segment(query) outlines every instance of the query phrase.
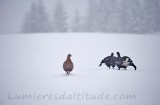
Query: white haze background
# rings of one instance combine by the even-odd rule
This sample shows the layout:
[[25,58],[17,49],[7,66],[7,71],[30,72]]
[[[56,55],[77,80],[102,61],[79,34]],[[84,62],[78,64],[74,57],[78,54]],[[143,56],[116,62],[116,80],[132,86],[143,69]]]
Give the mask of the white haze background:
[[[11,34],[18,33],[20,32],[20,28],[22,24],[23,20],[24,22],[25,13],[30,10],[30,7],[33,2],[37,2],[39,0],[0,0],[0,30],[0,34]],[[85,12],[87,7],[87,1],[85,0],[61,0],[65,6],[65,10],[66,10],[69,16],[72,16],[75,10],[78,9],[80,12],[81,10],[82,16]],[[54,6],[59,0],[43,0],[44,6],[46,7],[47,11],[52,12],[53,8],[54,10]]]
[[[160,78],[160,61],[159,63],[160,55],[160,37],[158,31],[152,31],[152,33],[143,34],[139,34],[109,33],[102,33],[96,30],[96,33],[92,33],[96,27],[95,23],[93,28],[89,27],[93,24],[85,28],[92,28],[89,32],[81,33],[55,33],[57,32],[49,33],[34,33],[26,34],[20,33],[21,27],[25,17],[26,12],[29,11],[33,2],[37,2],[37,0],[0,0],[0,105],[77,105],[129,105],[160,105],[160,92],[159,90],[160,86],[159,82]],[[63,95],[64,91],[66,94],[81,93],[79,94],[88,93],[94,95],[98,95],[102,93],[108,94],[111,96],[108,100],[102,99],[98,100],[96,99],[90,100],[82,99],[78,100],[70,99],[51,100],[47,99],[34,100],[30,99],[15,99],[15,95],[34,95],[35,93],[44,95],[55,94]],[[109,69],[104,64],[102,67],[98,67],[101,60],[112,52],[116,53],[118,50],[122,56],[129,56],[134,62],[137,67],[137,71],[135,71],[133,67],[128,67],[127,70]],[[61,0],[69,17],[68,21],[70,25],[76,9],[79,11],[81,16],[85,16],[87,14],[88,2],[87,0]],[[68,53],[72,53],[72,58],[74,65],[74,69],[69,77],[68,75],[67,77],[62,67]],[[43,0],[43,3],[50,15],[54,8],[54,5],[60,0]],[[121,99],[119,98],[115,100],[113,97],[115,95],[134,95],[135,99]],[[92,7],[87,23],[90,20],[96,22],[97,18],[94,18]],[[112,21],[110,21],[111,29],[114,29],[116,21],[114,21],[112,28]],[[160,14],[156,11],[154,15]],[[94,3],[90,2],[92,6],[93,8]],[[100,13],[105,11],[95,11]],[[93,2],[97,0],[89,0]],[[100,0],[104,2],[108,0]],[[149,2],[152,0],[144,0]],[[102,8],[100,9],[104,10],[107,8]],[[120,16],[112,16],[116,18]],[[158,21],[155,25],[159,25]],[[105,22],[105,19],[100,22]],[[73,25],[78,26],[78,23]],[[131,2],[136,0],[130,0]]]

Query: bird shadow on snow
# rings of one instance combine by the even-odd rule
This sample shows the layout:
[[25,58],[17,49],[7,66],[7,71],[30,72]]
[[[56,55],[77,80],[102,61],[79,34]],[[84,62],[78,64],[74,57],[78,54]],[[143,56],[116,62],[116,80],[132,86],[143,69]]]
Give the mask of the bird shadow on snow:
[[[84,72],[85,73],[81,72],[79,73],[74,74],[76,73],[70,73],[72,74],[68,75],[64,73],[62,74],[63,73],[59,74],[55,74],[51,75],[51,78],[68,78],[66,77],[73,78],[93,78],[94,77],[94,73],[92,74],[93,73],[87,74]],[[92,75],[93,75],[93,76],[92,77]]]
[[[118,70],[118,68],[116,68],[112,69],[111,67],[111,69],[107,68],[100,68],[96,70],[108,71],[119,72],[131,72],[135,71],[135,70],[131,68],[127,68],[126,70],[122,68],[123,69]],[[142,71],[139,69],[137,70],[136,71],[140,72],[138,71]]]
[[52,77],[75,77],[79,76],[79,75],[71,73],[72,74],[68,75],[64,73],[65,74],[62,74],[52,75]]

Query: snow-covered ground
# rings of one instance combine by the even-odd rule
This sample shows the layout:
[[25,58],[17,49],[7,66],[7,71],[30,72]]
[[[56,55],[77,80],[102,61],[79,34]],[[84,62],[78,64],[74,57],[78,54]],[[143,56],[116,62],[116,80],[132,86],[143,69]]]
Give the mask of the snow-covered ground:
[[[160,36],[156,35],[137,35],[121,34],[79,33],[54,34],[50,33],[51,34],[33,34],[11,35],[1,35],[0,38],[0,105],[70,105],[137,105],[160,105],[160,60]],[[125,70],[109,69],[103,64],[102,67],[98,67],[101,60],[112,52],[116,53],[118,50],[122,56],[127,55],[132,59],[137,67],[137,71],[135,71],[133,67],[129,67]],[[66,76],[62,66],[68,53],[72,53],[72,60],[75,66],[73,71],[70,76]]]

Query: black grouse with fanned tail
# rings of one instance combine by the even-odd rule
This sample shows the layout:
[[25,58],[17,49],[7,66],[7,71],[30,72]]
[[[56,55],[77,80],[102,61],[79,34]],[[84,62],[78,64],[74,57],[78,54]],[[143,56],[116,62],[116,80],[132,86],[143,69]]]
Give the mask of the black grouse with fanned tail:
[[104,62],[106,66],[110,68],[112,65],[113,70],[116,65],[115,61],[116,63],[116,56],[115,58],[114,53],[111,53],[111,55],[106,57],[106,58],[103,59],[99,65],[100,67]]
[[136,71],[137,68],[133,62],[130,57],[126,56],[121,57],[120,53],[118,51],[117,54],[117,59],[116,64],[119,70],[122,68],[126,69],[128,66],[133,66]]

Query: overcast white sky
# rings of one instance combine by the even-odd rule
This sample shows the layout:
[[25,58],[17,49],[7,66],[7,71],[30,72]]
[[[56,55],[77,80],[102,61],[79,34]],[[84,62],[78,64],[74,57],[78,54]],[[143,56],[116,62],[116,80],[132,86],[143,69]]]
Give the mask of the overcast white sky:
[[[19,32],[21,24],[22,24],[24,18],[25,12],[29,10],[32,3],[38,0],[0,0],[0,34],[13,34]],[[61,0],[65,6],[65,8],[69,15],[72,15],[75,10],[76,9],[80,10],[82,14],[84,14],[87,7],[87,0]],[[55,4],[58,0],[41,0],[43,1],[45,6],[50,13],[53,9]]]

